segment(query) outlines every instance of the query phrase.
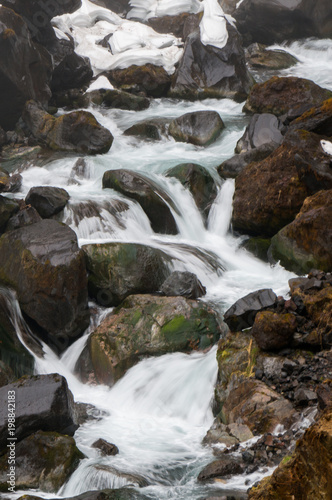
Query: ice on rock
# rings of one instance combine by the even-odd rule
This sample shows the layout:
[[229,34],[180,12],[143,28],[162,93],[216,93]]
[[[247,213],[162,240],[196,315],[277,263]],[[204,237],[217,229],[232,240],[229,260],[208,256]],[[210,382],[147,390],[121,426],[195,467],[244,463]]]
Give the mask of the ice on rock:
[[325,153],[332,156],[332,143],[329,141],[325,140],[321,140],[320,143],[322,148]]
[[200,36],[201,42],[205,45],[211,45],[222,49],[227,43],[228,38],[227,23],[225,15],[217,0],[204,0],[202,1],[204,13],[200,25]]
[[90,92],[95,90],[104,89],[108,89],[113,90],[114,88],[113,86],[108,79],[104,76],[100,76],[91,84],[87,90],[87,92]]
[[198,0],[131,0],[130,4],[132,8],[128,14],[128,18],[144,20],[154,17],[160,17],[180,14],[184,12],[193,13],[199,12],[201,8],[201,2]]

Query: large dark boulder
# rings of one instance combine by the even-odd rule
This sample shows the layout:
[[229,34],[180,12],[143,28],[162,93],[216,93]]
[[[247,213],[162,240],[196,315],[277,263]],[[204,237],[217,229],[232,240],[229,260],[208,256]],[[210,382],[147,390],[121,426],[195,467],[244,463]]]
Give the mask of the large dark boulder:
[[217,167],[217,171],[222,178],[236,178],[244,169],[248,165],[253,162],[258,162],[268,157],[278,146],[274,143],[269,142],[262,145],[253,149],[249,149],[248,151],[238,154],[225,161]]
[[143,245],[132,243],[106,243],[102,244],[93,244],[82,246],[86,257],[87,268],[89,272],[89,293],[102,305],[108,307],[118,305],[128,296],[132,294],[158,292],[162,284],[170,272],[167,266],[167,256],[162,251]]
[[252,88],[245,104],[243,110],[249,113],[271,113],[277,116],[287,115],[289,120],[297,118],[306,111],[315,106],[319,106],[323,101],[332,97],[332,92],[319,86],[310,80],[294,77],[278,77],[276,76],[263,83],[256,84]]
[[300,274],[309,272],[313,268],[328,271],[332,270],[332,230],[331,226],[332,210],[332,189],[325,191],[321,191],[306,199],[300,212],[294,221],[278,232],[272,239],[270,253],[276,261],[280,261],[283,266]]
[[233,475],[240,474],[243,472],[243,467],[239,461],[226,456],[225,457],[217,460],[209,464],[199,473],[198,477],[198,481],[202,482],[211,481],[216,478],[227,478]]
[[226,46],[222,49],[209,45],[205,45],[201,42],[199,32],[194,32],[187,37],[184,49],[184,53],[173,79],[169,94],[174,97],[193,99],[199,99],[211,97],[218,98],[231,98],[240,101],[246,98],[254,81],[246,67],[244,51],[242,47],[240,37],[236,29],[227,22],[227,27],[229,36]]
[[65,207],[69,200],[69,194],[65,189],[56,187],[44,186],[34,187],[30,189],[25,199],[26,204],[31,206],[35,208],[42,218],[48,218],[58,213]]
[[235,150],[236,153],[241,153],[249,151],[252,149],[272,143],[276,147],[280,145],[283,141],[283,125],[277,117],[270,113],[263,113],[261,114],[254,114],[251,119],[249,124],[246,128],[243,136],[238,141]]
[[168,177],[173,177],[179,180],[184,187],[190,190],[196,204],[205,219],[207,219],[208,214],[212,204],[216,197],[217,193],[217,187],[215,182],[209,171],[200,165],[192,163],[183,163],[168,170],[165,175]]
[[318,2],[314,2],[306,0],[290,0],[292,1],[278,0],[269,1],[263,0],[243,0],[233,14],[236,20],[236,24],[239,31],[244,37],[245,42],[247,45],[253,42],[257,42],[269,45],[281,42],[285,40],[313,37],[323,38],[332,36],[332,6],[330,0],[321,0]]
[[26,100],[35,99],[43,105],[46,106],[51,95],[49,84],[51,77],[52,63],[50,54],[42,47],[33,43],[27,26],[22,18],[9,9],[5,8],[5,1],[0,8],[0,87],[1,91],[0,110],[0,126],[6,130],[13,130],[22,113]]
[[262,289],[251,293],[241,298],[232,305],[224,314],[224,321],[229,327],[231,331],[239,331],[251,327],[254,323],[257,312],[269,308],[274,307],[277,297],[275,293],[270,289]]
[[187,272],[173,271],[170,275],[161,286],[161,291],[163,295],[170,296],[183,296],[190,299],[196,299],[206,294],[206,290],[200,281],[194,273]]
[[[62,485],[66,482],[78,466],[80,459],[84,458],[83,453],[77,448],[73,437],[67,436],[54,432],[47,432],[39,431],[34,434],[17,443],[14,440],[14,448],[16,456],[19,457],[16,462],[15,473],[15,487],[22,489],[39,489],[49,492],[57,492]],[[10,460],[10,448],[4,456],[0,458],[0,491],[8,491],[8,460]]]
[[212,111],[197,111],[188,113],[177,118],[172,121],[169,126],[169,133],[176,141],[183,142],[187,142],[201,146],[206,146],[216,141],[224,127],[224,124],[218,112]]
[[35,138],[42,144],[54,150],[73,151],[86,154],[102,154],[108,152],[113,142],[113,137],[109,130],[100,125],[92,114],[85,111],[76,111],[62,115],[56,118],[43,110],[39,104],[34,101],[28,101],[24,109],[23,118],[27,126]]
[[294,334],[297,329],[297,323],[295,315],[290,313],[283,314],[279,314],[272,311],[261,311],[256,314],[254,325],[251,332],[260,349],[267,351],[271,351],[280,350],[286,347],[290,344]]
[[332,98],[331,98],[324,101],[319,105],[311,108],[296,119],[291,123],[291,127],[294,131],[300,129],[309,131],[318,134],[328,136],[332,136]]
[[87,283],[84,253],[78,248],[76,235],[69,227],[52,220],[43,220],[40,222],[5,233],[0,239],[0,282],[16,290],[20,305],[25,314],[30,318],[42,329],[40,333],[46,342],[56,349],[63,350],[86,329],[89,322],[89,317],[87,301]]
[[156,232],[170,234],[177,234],[178,232],[175,220],[168,205],[173,206],[172,202],[166,193],[161,192],[159,187],[151,180],[136,172],[124,169],[106,171],[103,176],[103,188],[111,188],[132,199],[136,200],[140,204],[150,221],[152,229]]
[[49,375],[41,375],[24,377],[12,384],[0,388],[1,401],[3,402],[0,409],[0,454],[6,451],[8,432],[8,403],[14,399],[9,399],[15,392],[15,437],[19,441],[32,434],[40,430],[45,431],[54,431],[64,434],[73,435],[77,427],[72,394],[68,388],[66,379],[58,374],[53,374]]
[[118,88],[124,90],[131,89],[136,92],[143,92],[148,96],[157,98],[166,96],[171,84],[171,78],[162,66],[158,66],[148,63],[148,64],[141,66],[134,65],[124,69],[114,69],[107,72],[107,76],[111,83]]

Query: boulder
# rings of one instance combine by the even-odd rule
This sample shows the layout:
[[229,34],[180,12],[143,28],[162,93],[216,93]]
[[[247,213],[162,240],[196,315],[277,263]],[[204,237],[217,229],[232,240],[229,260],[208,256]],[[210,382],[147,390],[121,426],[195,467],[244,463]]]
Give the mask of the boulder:
[[21,17],[15,13],[11,8],[15,7],[14,2],[8,0],[6,4],[10,4],[10,9],[5,8],[5,1],[0,8],[0,84],[1,90],[0,113],[0,126],[5,130],[13,130],[22,113],[26,100],[35,99],[45,107],[51,95],[49,84],[51,76],[52,65],[51,56],[44,48],[33,43],[27,26]]
[[298,63],[298,59],[290,54],[282,50],[268,50],[266,45],[261,44],[257,43],[253,43],[246,49],[245,53],[247,62],[251,68],[255,69],[259,69],[278,70],[286,69]]
[[10,231],[22,227],[34,224],[41,221],[42,219],[36,209],[31,206],[26,206],[22,208],[17,213],[10,218],[6,227],[6,231]]
[[146,97],[139,95],[134,95],[128,92],[116,89],[100,89],[87,92],[82,98],[82,102],[78,101],[78,107],[82,107],[82,103],[86,107],[92,104],[109,108],[115,108],[133,111],[140,111],[146,109],[150,106],[150,100]]
[[288,269],[303,274],[308,273],[310,269],[314,268],[329,271],[332,267],[332,231],[331,227],[332,207],[332,189],[325,191],[321,191],[306,199],[300,212],[294,221],[282,229],[272,238],[270,253],[275,260],[280,260],[281,264]]
[[195,274],[188,272],[173,271],[170,275],[164,282],[161,287],[161,291],[163,295],[168,296],[183,296],[190,299],[196,299],[206,294],[206,290]]
[[278,146],[274,143],[269,142],[255,148],[239,154],[237,154],[229,159],[225,160],[222,164],[217,167],[217,171],[222,178],[236,178],[244,169],[248,165],[253,162],[258,162],[268,157]]
[[143,358],[149,356],[155,356],[177,351],[189,352],[194,349],[204,349],[214,344],[222,332],[218,316],[207,304],[179,297],[161,297],[146,295],[131,295],[112,314],[108,316],[90,336],[87,345],[77,363],[76,370],[84,381],[94,378],[97,382],[112,386],[119,379],[124,375],[127,370]]
[[245,44],[256,42],[270,45],[284,41],[312,37],[324,38],[331,36],[331,26],[332,8],[329,0],[322,0],[318,3],[314,3],[303,0],[296,0],[290,1],[278,0],[266,2],[265,0],[243,0],[233,14],[239,32],[243,35]]
[[87,282],[84,255],[83,251],[78,248],[76,234],[68,227],[53,220],[42,220],[40,222],[5,233],[0,239],[0,282],[16,290],[20,305],[23,311],[38,327],[38,332],[49,345],[61,351],[66,348],[76,338],[81,335],[89,323],[89,316],[87,300]]
[[38,431],[53,432],[58,432],[64,434],[73,435],[77,428],[73,398],[72,394],[68,388],[67,380],[58,374],[47,375],[27,376],[12,384],[0,388],[1,400],[6,403],[1,406],[0,411],[0,427],[1,431],[0,444],[0,454],[6,450],[8,425],[8,409],[7,402],[12,401],[8,399],[15,393],[15,437],[19,441],[32,434]]
[[243,330],[250,327],[254,324],[255,318],[257,313],[268,308],[273,308],[276,303],[277,297],[275,293],[270,289],[262,289],[251,293],[241,298],[232,305],[224,314],[224,321],[229,327],[231,331],[236,331]]
[[129,136],[136,136],[146,140],[162,140],[162,135],[166,135],[166,121],[159,119],[155,119],[153,120],[148,120],[137,123],[133,125],[129,128],[124,131],[124,135]]
[[275,115],[268,113],[263,113],[261,114],[254,114],[251,119],[249,125],[247,126],[243,136],[238,141],[235,150],[236,153],[243,153],[262,146],[268,145],[272,142],[272,147],[275,146],[275,148],[283,142],[283,126],[279,119]]
[[49,218],[54,215],[58,213],[65,207],[69,200],[69,194],[65,189],[56,187],[44,186],[34,187],[30,189],[25,199],[25,204],[30,205],[36,209],[39,214],[42,218]]
[[297,329],[297,321],[295,315],[290,313],[280,314],[270,311],[261,311],[256,314],[254,325],[251,332],[259,348],[266,351],[280,350],[287,346],[291,343],[293,336]]
[[0,168],[0,192],[15,192],[20,190],[22,183],[22,176],[19,174],[14,174],[10,175],[8,171],[3,168]]
[[243,242],[239,247],[244,248],[251,253],[256,257],[263,261],[268,262],[268,251],[271,244],[271,240],[263,238],[255,237],[251,237]]
[[153,28],[157,33],[166,34],[173,34],[175,37],[185,39],[184,32],[184,26],[186,21],[191,14],[184,12],[177,15],[168,15],[160,17],[152,17],[147,20],[147,24]]
[[[15,486],[20,489],[42,489],[43,491],[56,493],[62,485],[66,482],[77,467],[80,459],[85,458],[76,446],[75,441],[72,437],[59,434],[55,432],[47,432],[39,431],[17,443],[14,441],[14,452],[17,457],[15,469]],[[0,491],[8,491],[8,464],[11,449],[9,448],[8,452],[0,459]]]
[[204,218],[207,219],[209,211],[217,194],[217,187],[215,181],[207,169],[198,164],[190,163],[182,163],[166,171],[166,177],[174,177],[179,180],[184,187],[190,190],[196,204]]
[[102,183],[104,188],[111,188],[130,198],[135,200],[140,204],[150,221],[153,231],[161,233],[172,234],[177,234],[178,232],[175,220],[169,207],[175,208],[172,201],[167,194],[161,191],[159,187],[153,181],[138,173],[123,169],[117,169],[104,172]]
[[112,444],[101,438],[100,438],[92,444],[92,447],[96,448],[100,450],[102,455],[105,456],[113,456],[119,453],[119,450],[116,445]]
[[132,90],[136,92],[143,92],[146,96],[157,98],[166,96],[171,84],[171,78],[162,66],[157,66],[149,63],[142,66],[133,65],[128,68],[122,69],[116,69],[108,71],[106,75],[112,84],[116,87],[122,90]]
[[184,53],[177,70],[174,76],[169,94],[172,97],[187,99],[220,98],[229,98],[234,99],[240,102],[246,98],[254,81],[246,66],[244,52],[239,35],[236,29],[227,22],[228,38],[227,44],[222,49],[209,45],[205,45],[201,42],[199,32],[197,31],[192,33],[187,37],[184,49]]
[[276,498],[304,498],[307,500],[327,500],[331,498],[332,488],[332,481],[330,471],[330,467],[332,460],[332,410],[331,407],[325,411],[317,422],[306,430],[303,436],[298,440],[295,451],[289,461],[282,463],[274,472],[271,477],[266,478],[249,491],[249,500],[272,500]]
[[332,136],[332,98],[331,98],[324,101],[319,105],[311,108],[305,112],[299,117],[292,121],[291,128],[295,130],[300,129],[309,131],[320,135],[324,135],[329,137]]
[[247,113],[271,113],[277,116],[286,115],[289,120],[294,119],[300,116],[306,111],[315,106],[319,106],[323,101],[332,98],[332,92],[319,86],[310,80],[294,77],[279,77],[275,76],[265,82],[254,85],[250,91],[249,95],[243,109]]
[[13,215],[19,211],[19,204],[14,200],[9,199],[4,196],[0,195],[0,231],[3,233],[9,220]]
[[168,256],[161,251],[148,246],[132,243],[106,243],[102,244],[90,244],[82,247],[86,257],[86,263],[89,274],[89,293],[102,305],[108,307],[118,305],[127,297],[132,294],[158,292],[162,284],[170,272],[167,265]]
[[228,478],[233,475],[240,474],[243,472],[243,467],[238,460],[225,456],[225,457],[214,461],[206,466],[198,475],[198,481],[201,482],[211,481],[212,479],[219,478]]
[[100,125],[91,113],[84,111],[77,111],[62,115],[57,118],[49,114],[42,109],[39,104],[34,101],[28,101],[24,109],[23,118],[28,128],[36,139],[42,144],[54,150],[73,151],[78,153],[91,154],[102,154],[108,152],[113,142],[113,137],[109,130]]
[[170,123],[168,132],[177,142],[188,142],[200,146],[206,146],[216,141],[224,127],[224,124],[219,114],[215,111],[198,111],[187,113],[175,119]]

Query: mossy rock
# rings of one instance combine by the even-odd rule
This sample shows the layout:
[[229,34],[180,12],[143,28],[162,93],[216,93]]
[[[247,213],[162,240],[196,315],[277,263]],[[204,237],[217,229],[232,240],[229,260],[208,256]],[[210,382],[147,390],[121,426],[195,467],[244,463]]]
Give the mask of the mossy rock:
[[248,239],[241,244],[241,247],[246,249],[256,257],[265,262],[269,261],[268,260],[268,250],[270,246],[271,242],[271,240],[270,239],[255,237],[253,237]]

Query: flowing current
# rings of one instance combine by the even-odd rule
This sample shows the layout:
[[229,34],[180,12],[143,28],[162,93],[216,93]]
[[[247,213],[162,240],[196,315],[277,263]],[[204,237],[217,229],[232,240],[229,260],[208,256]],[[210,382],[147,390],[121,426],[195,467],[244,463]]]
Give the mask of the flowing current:
[[[48,185],[66,188],[70,195],[70,202],[64,212],[62,220],[71,226],[77,234],[79,243],[115,241],[144,243],[161,249],[172,257],[172,268],[194,272],[208,290],[205,299],[222,313],[238,298],[260,288],[271,287],[278,294],[286,294],[291,274],[278,265],[273,267],[260,261],[241,248],[243,238],[233,235],[230,226],[234,180],[221,181],[216,172],[216,167],[232,155],[237,140],[241,137],[248,120],[241,111],[242,105],[229,100],[207,100],[195,103],[168,99],[155,99],[148,110],[138,112],[91,108],[98,121],[112,132],[115,140],[111,149],[106,155],[85,158],[85,166],[80,170],[74,167],[78,158],[71,157],[53,161],[43,166],[31,164],[22,172],[23,182],[22,191],[14,196],[22,198],[32,186]],[[78,446],[86,456],[70,479],[56,494],[60,497],[73,496],[92,489],[115,488],[131,484],[145,486],[140,491],[152,499],[200,499],[213,494],[216,489],[242,493],[260,477],[259,473],[248,477],[235,477],[224,484],[202,487],[196,480],[201,469],[214,458],[211,452],[200,444],[213,419],[211,405],[217,374],[216,347],[205,353],[183,354],[177,353],[144,360],[130,370],[113,388],[83,385],[73,374],[74,366],[86,340],[87,335],[69,348],[60,359],[46,346],[44,359],[36,357],[36,372],[41,373],[59,372],[66,377],[77,402],[92,403],[100,419],[87,422],[76,431],[75,438]],[[218,141],[206,148],[176,142],[169,138],[156,142],[147,142],[123,135],[124,130],[142,120],[152,118],[172,119],[187,112],[202,109],[218,111],[226,126]],[[171,207],[180,232],[175,236],[155,234],[140,206],[109,189],[103,190],[101,180],[105,170],[124,168],[140,172],[154,181],[160,190],[172,200]],[[216,180],[219,191],[205,225],[190,193],[176,180],[165,177],[167,169],[186,162],[198,163],[207,169]],[[313,79],[312,64],[316,65],[315,82],[332,89],[331,79],[327,75],[325,61],[332,49],[332,41],[306,40],[283,48],[298,57],[300,63],[286,73]],[[113,457],[102,457],[91,445],[100,437],[117,445],[121,453]],[[39,491],[38,496],[55,497]],[[119,212],[111,209],[120,206],[124,207]]]

